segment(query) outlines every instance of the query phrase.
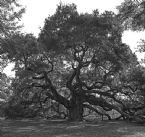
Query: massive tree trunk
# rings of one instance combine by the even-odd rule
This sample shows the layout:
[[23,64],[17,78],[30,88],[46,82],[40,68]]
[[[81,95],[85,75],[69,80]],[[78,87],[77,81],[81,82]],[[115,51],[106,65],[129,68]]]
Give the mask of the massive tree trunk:
[[77,97],[73,97],[70,101],[70,108],[68,109],[69,113],[68,118],[70,119],[68,120],[75,121],[82,121],[83,119],[83,105],[81,97],[75,96]]

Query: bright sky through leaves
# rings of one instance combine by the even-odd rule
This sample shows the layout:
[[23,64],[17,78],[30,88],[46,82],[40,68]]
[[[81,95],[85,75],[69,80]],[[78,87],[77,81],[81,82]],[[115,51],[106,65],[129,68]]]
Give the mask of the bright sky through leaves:
[[[37,36],[40,31],[40,28],[43,27],[44,21],[48,16],[54,14],[55,11],[57,7],[57,4],[59,4],[59,2],[66,3],[74,3],[78,6],[77,7],[79,13],[90,12],[95,9],[99,9],[100,12],[102,12],[106,10],[110,10],[114,12],[117,12],[116,7],[117,6],[121,4],[124,0],[85,0],[61,0],[63,1],[57,0],[52,0],[54,1],[48,0],[20,0],[20,3],[25,6],[26,6],[26,12],[23,16],[22,21],[21,21],[24,25],[23,31],[28,33],[32,33]],[[123,36],[123,42],[124,42],[130,45],[132,50],[135,51],[134,49],[136,45],[138,40],[145,38],[143,37],[145,33],[140,33],[128,31],[129,32],[125,32]]]
[[77,5],[78,12],[80,13],[84,12],[83,13],[87,12],[90,13],[95,9],[99,9],[100,12],[105,12],[103,11],[108,10],[116,12],[116,6],[120,4],[123,0],[87,0],[20,0],[20,2],[21,4],[26,6],[26,12],[23,16],[22,21],[23,24],[24,22],[24,31],[28,32],[32,32],[33,33],[36,35],[40,32],[39,27],[42,27],[44,23],[45,18],[47,18],[49,14],[50,15],[54,14],[55,11],[57,7],[57,3],[58,5],[60,2],[69,4],[74,3]]
[[[24,13],[23,17],[21,21],[21,22],[24,26],[25,27],[21,30],[24,32],[29,33],[33,33],[37,37],[40,31],[40,28],[42,28],[44,23],[45,18],[46,18],[50,15],[54,14],[58,4],[61,2],[64,3],[75,3],[77,6],[78,12],[80,13],[84,12],[83,13],[87,12],[89,13],[93,11],[94,9],[98,9],[101,13],[102,12],[106,10],[117,12],[116,7],[117,6],[121,4],[124,0],[19,0],[20,4],[21,4],[26,7],[26,13]],[[122,39],[123,39],[123,42],[127,43],[131,48],[134,52],[138,41],[141,39],[143,39],[145,35],[145,33],[140,33],[128,31],[129,32],[125,32]],[[14,75],[10,72],[12,71],[9,71],[12,65],[3,71],[9,75]],[[139,53],[137,58],[141,58],[142,57]]]

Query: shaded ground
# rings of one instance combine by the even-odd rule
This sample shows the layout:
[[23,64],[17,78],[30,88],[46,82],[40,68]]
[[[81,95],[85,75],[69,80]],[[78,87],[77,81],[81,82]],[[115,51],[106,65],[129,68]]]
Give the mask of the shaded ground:
[[69,122],[58,120],[56,121],[44,120],[0,120],[0,128],[1,132],[0,133],[0,137],[145,137],[145,126],[138,125],[134,123],[129,123],[121,121],[115,121],[91,122]]

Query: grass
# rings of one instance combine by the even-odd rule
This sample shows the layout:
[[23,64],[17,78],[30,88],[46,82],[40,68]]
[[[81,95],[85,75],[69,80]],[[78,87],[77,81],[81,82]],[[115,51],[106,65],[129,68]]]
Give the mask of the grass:
[[1,132],[0,133],[0,137],[145,137],[145,126],[138,125],[134,123],[130,123],[122,121],[109,121],[95,122],[97,121],[89,122],[70,122],[59,120],[42,120],[38,119],[40,120],[0,120],[0,127]]

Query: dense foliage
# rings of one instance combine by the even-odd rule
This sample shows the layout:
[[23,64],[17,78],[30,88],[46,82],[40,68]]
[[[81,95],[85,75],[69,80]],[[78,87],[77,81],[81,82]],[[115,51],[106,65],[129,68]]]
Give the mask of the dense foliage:
[[[16,77],[11,82],[13,95],[8,102],[5,108],[5,112],[8,117],[32,117],[38,115],[49,117],[51,111],[53,112],[59,117],[67,118],[71,120],[83,120],[84,116],[94,112],[111,120],[111,112],[116,111],[119,117],[115,118],[120,118],[138,120],[142,119],[144,115],[145,100],[144,87],[144,68],[137,61],[135,54],[133,54],[129,46],[122,42],[121,38],[124,28],[124,22],[127,17],[124,9],[128,8],[124,3],[119,8],[119,14],[117,15],[109,11],[100,14],[97,9],[90,14],[87,13],[83,14],[79,14],[75,4],[65,5],[60,3],[57,8],[55,13],[47,18],[38,38],[36,38],[31,34],[14,33],[8,37],[5,37],[2,45],[1,43],[1,50],[3,55],[12,62],[15,62]],[[21,113],[17,111],[21,109]]]

